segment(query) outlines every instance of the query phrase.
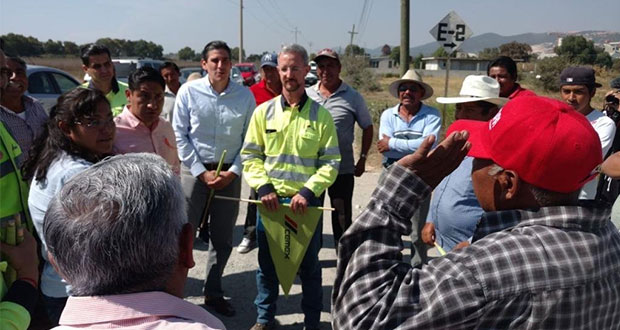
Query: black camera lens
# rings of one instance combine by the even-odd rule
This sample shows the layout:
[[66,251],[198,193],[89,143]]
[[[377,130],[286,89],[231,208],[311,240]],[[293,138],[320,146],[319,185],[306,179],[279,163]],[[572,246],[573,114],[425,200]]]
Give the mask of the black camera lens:
[[619,104],[619,102],[620,100],[613,95],[609,94],[605,99],[606,103]]

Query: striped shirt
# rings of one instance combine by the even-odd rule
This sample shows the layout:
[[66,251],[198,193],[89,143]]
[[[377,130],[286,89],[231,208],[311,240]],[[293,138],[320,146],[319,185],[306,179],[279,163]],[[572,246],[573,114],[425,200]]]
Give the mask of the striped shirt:
[[[24,156],[21,157],[21,163],[17,165],[21,167],[24,160],[26,159],[33,141],[42,133],[44,126],[47,122],[48,116],[43,107],[39,101],[27,95],[23,95],[22,100],[24,107],[24,111],[18,114],[1,105],[0,108],[0,118],[4,123],[6,128],[18,143]],[[25,119],[21,116],[25,115]]]
[[374,193],[366,209],[340,239],[337,272],[332,298],[333,329],[566,329],[620,329],[620,234],[609,220],[609,210],[590,206],[568,206],[546,207],[536,210],[511,210],[486,213],[481,219],[472,246],[449,253],[416,270],[402,260],[402,236],[411,233],[410,219],[420,204],[431,192],[431,188],[411,172],[396,164],[389,171]]

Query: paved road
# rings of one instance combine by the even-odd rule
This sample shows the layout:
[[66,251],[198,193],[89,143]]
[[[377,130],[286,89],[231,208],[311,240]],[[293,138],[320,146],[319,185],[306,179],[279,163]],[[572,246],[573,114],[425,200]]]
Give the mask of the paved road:
[[[253,302],[257,292],[255,278],[255,271],[257,267],[257,249],[245,254],[240,254],[234,249],[228,262],[222,282],[227,296],[236,309],[237,315],[231,318],[226,317],[216,314],[230,330],[247,330],[256,322],[256,312]],[[324,216],[324,243],[319,255],[322,266],[324,305],[321,317],[321,329],[331,329],[330,302],[332,287],[335,278],[336,258],[331,227],[331,214],[327,211]],[[281,290],[278,301],[277,320],[280,324],[279,329],[303,329],[303,314],[300,307],[301,299],[301,284],[297,278],[287,299]],[[198,238],[194,251],[194,255],[197,265],[190,271],[185,290],[186,300],[198,305],[203,306],[202,284],[205,277],[205,265],[206,253],[204,244]],[[366,205],[376,185],[380,171],[367,172],[360,178],[356,179],[353,204],[353,218],[357,217]],[[235,228],[233,242],[235,246],[241,241],[243,232],[243,224],[246,212],[246,205],[242,203]],[[248,186],[244,183],[241,196],[245,197],[249,195]],[[330,205],[327,197],[326,205]]]

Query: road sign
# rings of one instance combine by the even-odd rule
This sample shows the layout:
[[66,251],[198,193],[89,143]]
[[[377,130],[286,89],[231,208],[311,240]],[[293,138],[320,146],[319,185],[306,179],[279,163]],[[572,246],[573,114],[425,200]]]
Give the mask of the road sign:
[[443,18],[438,24],[429,31],[431,34],[446,51],[449,55],[453,52],[467,39],[474,33],[471,30],[459,16],[452,10],[448,15]]

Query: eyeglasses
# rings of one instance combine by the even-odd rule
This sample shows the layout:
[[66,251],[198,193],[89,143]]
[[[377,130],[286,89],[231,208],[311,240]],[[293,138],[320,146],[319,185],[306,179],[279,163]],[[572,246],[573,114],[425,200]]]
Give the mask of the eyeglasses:
[[78,125],[86,126],[88,128],[96,128],[98,129],[104,127],[110,127],[115,126],[114,120],[112,118],[105,120],[99,120],[97,119],[85,121],[75,121],[74,123]]
[[402,85],[398,87],[398,92],[404,92],[408,91],[413,92],[417,92],[418,90],[418,88],[416,86],[412,85],[406,86],[408,85]]
[[13,71],[11,69],[7,68],[0,68],[0,74],[5,75],[9,77],[11,77],[13,75]]

